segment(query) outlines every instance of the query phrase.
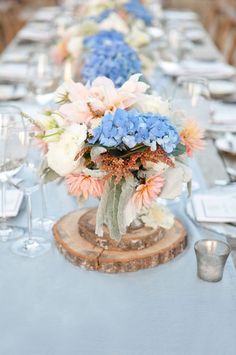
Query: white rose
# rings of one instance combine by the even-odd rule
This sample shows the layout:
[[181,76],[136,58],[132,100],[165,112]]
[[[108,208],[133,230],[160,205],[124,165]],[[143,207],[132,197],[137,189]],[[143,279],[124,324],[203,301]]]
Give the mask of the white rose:
[[170,105],[168,100],[165,100],[158,96],[143,94],[145,95],[140,95],[138,102],[135,105],[136,108],[141,111],[144,112],[158,113],[161,115],[166,116],[170,116],[171,114]]
[[47,157],[48,162],[48,166],[61,176],[65,176],[70,173],[74,171],[80,163],[79,159],[76,161],[74,160],[77,154],[81,151],[84,146],[84,143],[87,137],[87,129],[86,125],[82,124],[74,124],[67,129],[61,136],[60,141],[51,143],[49,143]]

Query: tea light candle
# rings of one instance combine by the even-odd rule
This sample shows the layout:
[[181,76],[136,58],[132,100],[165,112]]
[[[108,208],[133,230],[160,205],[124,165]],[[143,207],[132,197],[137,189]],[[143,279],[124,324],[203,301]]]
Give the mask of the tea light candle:
[[206,281],[212,282],[216,282],[221,280],[223,276],[224,267],[231,250],[229,245],[227,243],[217,240],[209,240],[203,239],[205,240],[200,240],[196,242],[194,247],[197,259],[197,267],[198,277]]

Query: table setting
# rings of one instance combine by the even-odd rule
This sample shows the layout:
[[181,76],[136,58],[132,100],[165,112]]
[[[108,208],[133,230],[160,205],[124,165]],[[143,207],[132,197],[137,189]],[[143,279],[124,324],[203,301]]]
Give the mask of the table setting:
[[236,68],[225,61],[204,27],[198,14],[188,9],[182,11],[163,7],[161,1],[144,0],[90,1],[69,0],[57,2],[55,6],[40,6],[0,56],[0,280],[1,322],[0,355],[61,355],[68,354],[99,355],[164,355],[235,354],[236,298],[236,187]]

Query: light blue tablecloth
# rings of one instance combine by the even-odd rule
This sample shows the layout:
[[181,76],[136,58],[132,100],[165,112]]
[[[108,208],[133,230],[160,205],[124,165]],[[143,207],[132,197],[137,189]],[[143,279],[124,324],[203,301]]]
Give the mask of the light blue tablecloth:
[[[83,270],[72,265],[53,247],[48,254],[33,260],[12,255],[7,244],[0,244],[0,355],[150,355],[236,355],[236,286],[235,271],[231,258],[227,263],[223,281],[218,283],[208,283],[196,278],[196,264],[193,246],[195,240],[208,236],[207,232],[199,231],[185,216],[183,202],[173,207],[178,217],[182,219],[188,231],[188,247],[183,254],[167,264],[155,268],[132,273],[111,275]],[[76,208],[76,201],[67,196],[64,186],[50,185],[49,209],[58,217]],[[34,211],[39,215],[40,207],[39,194],[34,195]],[[25,216],[23,212],[16,222],[25,226]],[[196,170],[198,180],[202,179]]]

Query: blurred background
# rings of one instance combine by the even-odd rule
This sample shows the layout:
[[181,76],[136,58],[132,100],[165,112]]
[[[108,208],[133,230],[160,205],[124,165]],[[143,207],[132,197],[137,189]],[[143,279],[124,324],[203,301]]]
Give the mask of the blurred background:
[[[203,24],[222,53],[229,64],[236,65],[236,0],[163,0],[163,8],[190,9],[198,13]],[[19,30],[33,14],[38,7],[43,6],[52,6],[63,2],[59,0],[0,0],[0,53],[14,37]]]

